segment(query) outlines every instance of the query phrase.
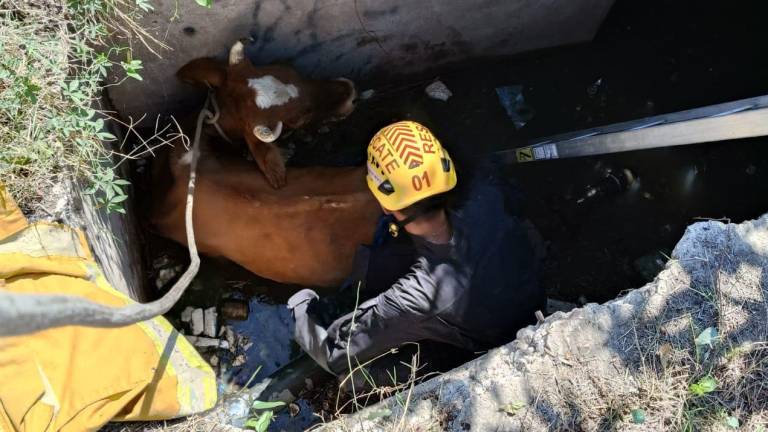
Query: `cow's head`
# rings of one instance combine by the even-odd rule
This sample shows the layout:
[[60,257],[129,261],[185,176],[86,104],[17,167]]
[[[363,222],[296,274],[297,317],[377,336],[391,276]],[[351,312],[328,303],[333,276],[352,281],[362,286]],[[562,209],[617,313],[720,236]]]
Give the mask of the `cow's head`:
[[228,65],[210,58],[201,58],[189,62],[177,72],[178,78],[185,82],[210,86],[214,89],[221,114],[219,122],[227,134],[241,134],[249,143],[256,139],[267,144],[275,141],[285,129],[302,127],[310,123],[331,121],[343,119],[354,111],[354,101],[357,96],[353,82],[344,78],[329,80],[311,80],[303,78],[292,67],[281,65],[255,66],[245,58],[243,44],[239,41],[231,48]]

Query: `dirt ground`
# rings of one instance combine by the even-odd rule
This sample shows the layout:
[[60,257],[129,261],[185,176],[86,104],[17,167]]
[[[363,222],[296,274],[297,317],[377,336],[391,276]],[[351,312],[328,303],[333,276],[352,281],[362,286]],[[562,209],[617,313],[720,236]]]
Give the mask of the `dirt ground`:
[[[293,153],[288,165],[348,165],[362,163],[367,141],[380,126],[406,117],[429,125],[459,161],[471,169],[473,158],[494,151],[523,145],[528,139],[761,95],[768,94],[768,59],[763,52],[768,29],[762,22],[768,5],[757,1],[742,3],[642,2],[618,1],[593,43],[538,52],[512,58],[482,59],[387,83],[360,83],[361,91],[371,87],[375,92],[348,120],[325,131],[296,132],[280,144]],[[514,166],[505,169],[527,195],[527,212],[549,244],[544,284],[550,297],[581,303],[607,301],[623,291],[642,285],[656,274],[661,266],[647,264],[659,258],[662,265],[687,226],[698,218],[727,218],[735,223],[761,215],[768,207],[768,140],[763,138]],[[299,353],[290,340],[291,323],[282,304],[298,287],[281,286],[255,277],[231,263],[206,258],[195,286],[170,315],[174,321],[186,306],[210,307],[232,298],[249,301],[251,311],[247,321],[231,324],[255,343],[244,351],[248,362],[236,367],[230,366],[237,354],[217,353],[223,378],[243,385],[260,366],[256,379],[263,378]],[[631,191],[599,200],[576,204],[588,185],[599,181],[604,168],[629,169],[640,179]],[[155,283],[160,270],[183,263],[187,251],[162,239],[149,237],[146,242],[151,284]],[[518,130],[500,104],[494,88],[521,84],[526,102],[533,110],[533,118]],[[454,94],[446,103],[427,97],[423,88],[438,76]],[[301,429],[309,423],[283,418],[285,430]]]

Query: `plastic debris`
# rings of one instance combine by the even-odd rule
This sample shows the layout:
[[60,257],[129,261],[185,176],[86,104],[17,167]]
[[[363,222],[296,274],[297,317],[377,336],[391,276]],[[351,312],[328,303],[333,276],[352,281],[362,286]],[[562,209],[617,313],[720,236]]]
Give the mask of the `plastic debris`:
[[204,334],[212,338],[217,336],[216,330],[217,324],[217,313],[215,307],[210,307],[204,311]]
[[204,329],[205,329],[204,324],[204,314],[203,310],[198,308],[193,310],[191,314],[191,326],[190,328],[192,335],[197,336],[203,333]]
[[219,357],[215,354],[210,357],[209,362],[211,366],[216,367],[219,363]]
[[448,100],[453,94],[443,82],[439,80],[436,80],[428,86],[425,89],[426,94],[433,99],[440,100],[444,102]]
[[326,125],[322,125],[317,131],[318,134],[326,134],[330,132],[330,128]]
[[526,103],[522,93],[523,89],[523,85],[512,85],[495,88],[495,90],[501,104],[504,108],[508,116],[513,122],[516,129],[520,129],[532,119],[534,115],[533,109]]
[[206,337],[194,336],[186,336],[187,340],[194,346],[200,348],[214,348],[229,349],[229,345],[227,341],[220,339]]
[[375,90],[371,89],[370,89],[364,91],[359,94],[359,99],[362,100],[367,100],[371,98],[375,95]]

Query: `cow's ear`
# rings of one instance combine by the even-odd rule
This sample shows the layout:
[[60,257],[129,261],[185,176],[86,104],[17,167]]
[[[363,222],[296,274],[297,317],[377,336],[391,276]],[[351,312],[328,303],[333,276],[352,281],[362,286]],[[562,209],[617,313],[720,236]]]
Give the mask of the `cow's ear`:
[[190,61],[177,71],[176,75],[181,81],[193,84],[202,85],[207,85],[215,88],[220,86],[224,83],[226,76],[226,69],[224,64],[212,58],[201,58]]

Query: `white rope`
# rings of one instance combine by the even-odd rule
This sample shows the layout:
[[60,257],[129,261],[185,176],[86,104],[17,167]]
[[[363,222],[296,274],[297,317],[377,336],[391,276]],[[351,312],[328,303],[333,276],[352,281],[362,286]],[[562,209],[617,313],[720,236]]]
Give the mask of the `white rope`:
[[[97,327],[120,327],[147,320],[166,313],[180,298],[199,270],[200,261],[195,240],[192,215],[193,211],[197,163],[200,152],[199,147],[203,121],[209,121],[218,127],[217,122],[219,111],[211,91],[197,118],[196,128],[191,149],[192,157],[190,167],[185,214],[185,222],[188,248],[191,262],[189,266],[179,279],[163,297],[155,301],[144,304],[137,303],[118,308],[102,305],[77,296],[65,295],[47,295],[10,293],[0,289],[0,336],[16,336],[59,326],[74,325]],[[212,113],[208,108],[210,103],[214,109]]]

